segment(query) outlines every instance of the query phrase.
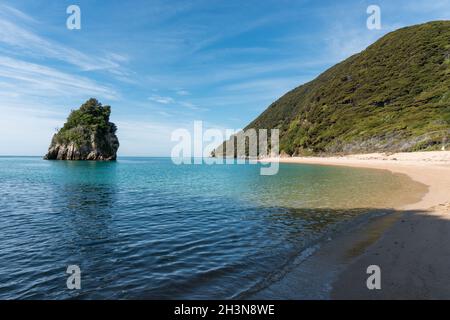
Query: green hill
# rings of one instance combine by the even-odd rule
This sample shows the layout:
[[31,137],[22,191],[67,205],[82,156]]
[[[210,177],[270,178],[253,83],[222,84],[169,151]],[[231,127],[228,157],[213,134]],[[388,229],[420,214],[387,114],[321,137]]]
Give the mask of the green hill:
[[293,155],[355,153],[375,152],[432,150],[441,149],[446,142],[450,132],[450,21],[437,21],[419,25],[403,28],[386,35],[362,52],[351,57],[329,69],[312,81],[300,86],[286,94],[267,108],[259,117],[249,124],[246,128],[265,129],[280,128],[280,150]]

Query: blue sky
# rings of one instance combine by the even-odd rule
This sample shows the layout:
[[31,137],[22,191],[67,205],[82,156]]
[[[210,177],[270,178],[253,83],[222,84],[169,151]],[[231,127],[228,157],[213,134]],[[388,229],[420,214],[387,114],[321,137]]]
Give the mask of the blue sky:
[[[310,1],[303,0],[195,1],[109,1],[16,0],[0,2],[0,155],[44,155],[56,128],[62,126],[69,112],[91,97],[96,97],[104,104],[112,105],[112,119],[118,126],[121,145],[118,155],[168,156],[174,143],[170,141],[171,132],[178,128],[192,129],[194,119],[204,121],[205,127],[238,129],[246,125],[282,94],[314,78],[329,67],[349,56],[362,50],[381,36],[400,27],[435,20],[450,19],[450,0],[418,1]],[[373,3],[381,7],[382,30],[370,30],[366,29],[367,7]],[[66,25],[66,8],[74,3],[81,8],[81,30],[67,30]]]

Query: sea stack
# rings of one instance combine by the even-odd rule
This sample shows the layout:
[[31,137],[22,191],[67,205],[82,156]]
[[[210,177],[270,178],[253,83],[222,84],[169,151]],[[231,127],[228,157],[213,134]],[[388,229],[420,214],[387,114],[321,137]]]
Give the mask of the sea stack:
[[43,159],[50,160],[82,160],[105,161],[111,161],[116,160],[119,143],[118,139],[116,135],[117,128],[115,124],[109,121],[111,110],[111,106],[104,106],[93,97],[87,101],[77,110],[72,111],[63,127],[53,137],[48,152]]

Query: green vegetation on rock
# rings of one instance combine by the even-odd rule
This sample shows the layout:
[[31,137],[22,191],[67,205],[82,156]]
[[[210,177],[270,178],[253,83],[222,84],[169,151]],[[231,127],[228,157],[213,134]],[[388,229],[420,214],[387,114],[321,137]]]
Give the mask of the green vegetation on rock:
[[91,134],[95,132],[98,133],[106,133],[110,131],[114,134],[117,129],[115,125],[109,122],[109,118],[111,113],[111,106],[102,106],[96,99],[92,98],[87,101],[77,110],[72,110],[66,122],[63,127],[55,136],[57,142],[62,143],[75,142],[79,147],[88,141],[89,141]]
[[63,127],[53,137],[46,159],[73,160],[115,160],[116,154],[119,144],[116,134],[117,128],[114,123],[109,122],[111,111],[111,106],[104,106],[94,98],[87,100],[78,110],[72,110]]

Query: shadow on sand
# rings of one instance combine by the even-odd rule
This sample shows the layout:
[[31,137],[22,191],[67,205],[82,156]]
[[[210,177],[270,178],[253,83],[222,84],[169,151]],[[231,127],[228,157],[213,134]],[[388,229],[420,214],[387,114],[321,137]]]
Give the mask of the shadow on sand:
[[[345,210],[349,212],[366,210],[373,213],[369,219],[355,218],[349,223],[341,224],[332,238],[322,239],[297,261],[287,273],[280,279],[247,297],[251,299],[450,299],[450,220],[448,208],[443,207],[432,211],[409,211],[405,212],[388,209],[359,209]],[[366,269],[371,265],[378,265],[381,270],[381,290],[368,290],[367,285],[368,274]],[[292,215],[308,216],[308,210],[293,211]],[[318,212],[326,216],[334,216],[328,213],[331,209]],[[377,216],[377,212],[386,214]]]

